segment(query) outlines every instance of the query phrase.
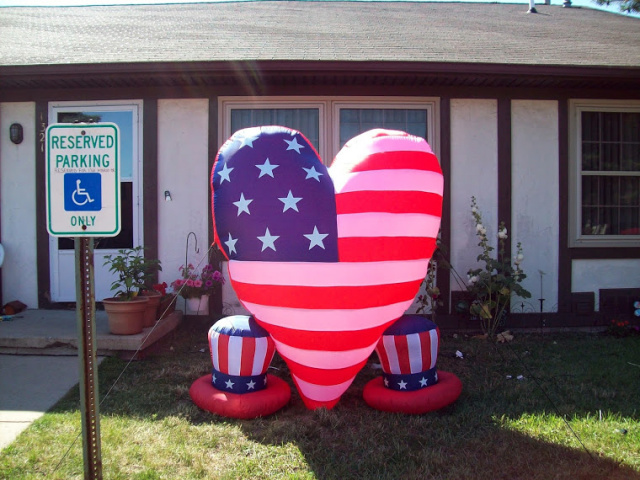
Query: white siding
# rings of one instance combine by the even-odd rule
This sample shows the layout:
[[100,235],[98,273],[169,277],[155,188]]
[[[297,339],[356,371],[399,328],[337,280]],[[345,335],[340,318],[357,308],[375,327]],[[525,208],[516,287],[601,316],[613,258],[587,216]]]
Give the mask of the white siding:
[[[471,196],[475,196],[483,215],[483,221],[488,230],[488,234],[496,245],[498,192],[497,180],[497,100],[456,99],[451,101],[451,240],[450,262],[466,282],[466,272],[478,265],[476,258],[480,252],[475,231],[475,225],[470,208]],[[452,275],[451,290],[460,290]]]
[[599,310],[599,289],[616,288],[638,288],[640,285],[640,259],[607,259],[605,260],[574,260],[572,263],[572,292],[595,292],[595,300],[596,310]]
[[[545,298],[544,311],[557,311],[558,293],[559,219],[558,118],[558,106],[556,101],[522,101],[512,101],[512,231],[510,236],[512,243],[512,251],[515,255],[517,241],[522,242],[525,259],[522,266],[527,277],[523,283],[524,287],[531,292],[532,298],[527,300],[528,305],[525,311],[539,311],[539,298]],[[521,302],[516,300],[514,307],[518,312]],[[544,272],[541,288],[541,276],[540,272]]]
[[[38,308],[37,281],[36,228],[35,212],[37,208],[45,209],[45,205],[36,205],[36,191],[35,154],[36,138],[34,130],[35,123],[35,103],[30,102],[0,104],[0,126],[2,133],[0,137],[0,201],[1,241],[5,251],[5,259],[1,271],[2,276],[3,302],[18,300],[26,304],[28,308]],[[24,138],[22,144],[16,145],[9,140],[9,126],[13,123],[19,123],[23,126]]]
[[[188,262],[197,265],[206,254],[210,245],[208,223],[208,208],[210,203],[209,188],[208,147],[208,99],[171,99],[158,101],[158,248],[163,270],[160,274],[160,280],[169,284],[180,276],[179,267],[185,263],[185,256],[187,236],[190,232],[196,233],[199,252],[195,252],[195,241],[192,235],[189,241]],[[166,202],[163,193],[169,190],[173,201]],[[178,304],[178,308],[184,307],[181,299]],[[206,265],[206,258],[200,265]]]

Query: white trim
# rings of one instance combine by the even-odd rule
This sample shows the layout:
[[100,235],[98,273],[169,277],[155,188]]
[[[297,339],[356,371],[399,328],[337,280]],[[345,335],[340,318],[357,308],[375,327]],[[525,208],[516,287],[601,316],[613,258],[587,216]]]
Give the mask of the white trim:
[[[116,101],[70,101],[50,102],[48,106],[48,115],[49,125],[57,123],[56,115],[61,112],[76,112],[80,110],[103,111],[132,111],[132,141],[134,152],[132,169],[133,177],[124,177],[120,180],[132,181],[132,194],[134,206],[133,211],[133,246],[144,245],[143,210],[143,159],[142,134],[143,100],[118,100]],[[57,274],[60,270],[59,255],[73,258],[67,261],[74,261],[75,255],[73,251],[67,251],[59,252],[57,238],[49,236],[49,249],[51,301],[56,302],[74,301],[76,298],[69,298],[61,294],[59,278]],[[116,253],[117,249],[96,250],[93,269],[96,273],[96,282],[100,281],[97,274],[103,269],[103,255]],[[106,295],[100,295],[97,287],[96,292],[96,300],[100,300]]]
[[[636,247],[640,239],[640,235],[582,235],[581,204],[582,193],[581,148],[581,114],[586,111],[593,112],[611,112],[615,113],[634,112],[640,112],[640,101],[624,100],[573,99],[569,101],[569,235],[569,247]],[[585,172],[584,175],[596,175],[600,176],[615,175],[621,175],[617,172]],[[621,172],[629,176],[639,176],[640,172]]]

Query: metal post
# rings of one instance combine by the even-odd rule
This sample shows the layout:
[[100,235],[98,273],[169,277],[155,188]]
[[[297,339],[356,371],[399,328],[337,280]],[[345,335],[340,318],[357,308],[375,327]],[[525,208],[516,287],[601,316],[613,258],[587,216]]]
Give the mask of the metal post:
[[75,237],[76,293],[76,306],[78,333],[78,351],[80,362],[80,385],[84,468],[84,480],[102,480],[102,467],[100,441],[100,431],[98,393],[98,372],[96,366],[95,315],[94,270],[94,245],[92,237]]

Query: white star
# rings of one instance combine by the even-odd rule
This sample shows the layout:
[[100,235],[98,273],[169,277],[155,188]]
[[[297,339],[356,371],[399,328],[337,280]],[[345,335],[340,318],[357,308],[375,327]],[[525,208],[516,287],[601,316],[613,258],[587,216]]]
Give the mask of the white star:
[[404,382],[402,379],[398,384],[399,387],[402,391],[402,389],[406,389],[407,382]]
[[299,212],[297,205],[297,203],[303,198],[301,197],[293,197],[292,192],[293,191],[289,190],[288,196],[284,198],[280,198],[278,199],[284,203],[283,213],[287,211],[288,209],[292,209],[296,211],[297,212]]
[[220,184],[222,184],[224,180],[226,180],[230,182],[230,172],[235,168],[229,168],[227,164],[225,163],[222,170],[219,171],[220,180]]
[[261,252],[262,250],[263,252],[266,248],[270,248],[274,251],[276,251],[276,249],[274,243],[279,237],[280,236],[275,236],[270,234],[268,227],[267,226],[265,236],[258,236],[257,238],[263,243]]
[[265,175],[268,175],[274,178],[273,170],[279,166],[280,165],[271,165],[268,158],[267,157],[264,164],[260,165],[256,165],[256,167],[260,169],[260,173],[259,178],[260,178]]
[[420,381],[420,385],[423,387],[427,386],[428,385],[428,381],[424,376]]
[[228,240],[224,242],[228,249],[229,253],[229,254],[236,253],[237,253],[235,246],[238,239],[233,239],[231,233],[229,233],[229,238]]
[[264,379],[264,385],[267,385],[267,377],[265,374]]
[[327,234],[320,234],[316,226],[314,226],[314,231],[310,234],[303,234],[310,242],[309,250],[311,250],[314,246],[318,246],[325,250],[323,243],[323,239],[329,235]]
[[244,146],[248,146],[253,149],[253,142],[258,139],[258,135],[253,135],[255,136],[248,136],[243,138],[241,142],[241,144],[239,148],[241,148]]
[[320,181],[319,175],[320,176],[324,174],[316,171],[314,166],[308,169],[303,167],[302,168],[306,171],[307,175],[306,174],[305,180],[311,178],[315,178],[319,183]]
[[438,378],[438,376],[437,371],[434,376],[434,380],[437,384]]
[[215,383],[217,380],[215,374],[212,374],[212,383]]
[[251,390],[255,388],[255,382],[252,380],[247,384],[248,390]]
[[228,389],[232,389],[234,384],[231,380],[232,379],[230,379],[226,381],[225,384]]
[[292,141],[284,140],[288,145],[287,149],[285,150],[294,150],[298,153],[302,153],[300,151],[301,148],[306,148],[302,145],[298,144],[297,139],[295,136]]
[[387,378],[384,378],[384,384],[387,388],[389,386],[389,382]]
[[245,212],[250,215],[250,212],[248,207],[249,205],[253,200],[254,199],[245,199],[243,193],[241,193],[241,197],[240,197],[239,201],[232,203],[238,207],[238,211],[237,216],[238,216],[243,212]]

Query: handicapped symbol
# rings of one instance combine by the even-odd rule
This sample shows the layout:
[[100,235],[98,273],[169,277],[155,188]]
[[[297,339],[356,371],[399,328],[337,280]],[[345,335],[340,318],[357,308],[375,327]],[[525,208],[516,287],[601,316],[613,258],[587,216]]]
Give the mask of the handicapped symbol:
[[[76,205],[81,206],[85,205],[87,203],[91,203],[95,201],[89,196],[89,194],[85,189],[80,187],[81,181],[80,179],[76,179],[76,188],[72,194],[72,200]],[[80,202],[77,200],[76,196],[84,197],[84,201]]]
[[68,173],[64,175],[64,207],[65,211],[102,211],[102,198],[101,177],[101,173]]

